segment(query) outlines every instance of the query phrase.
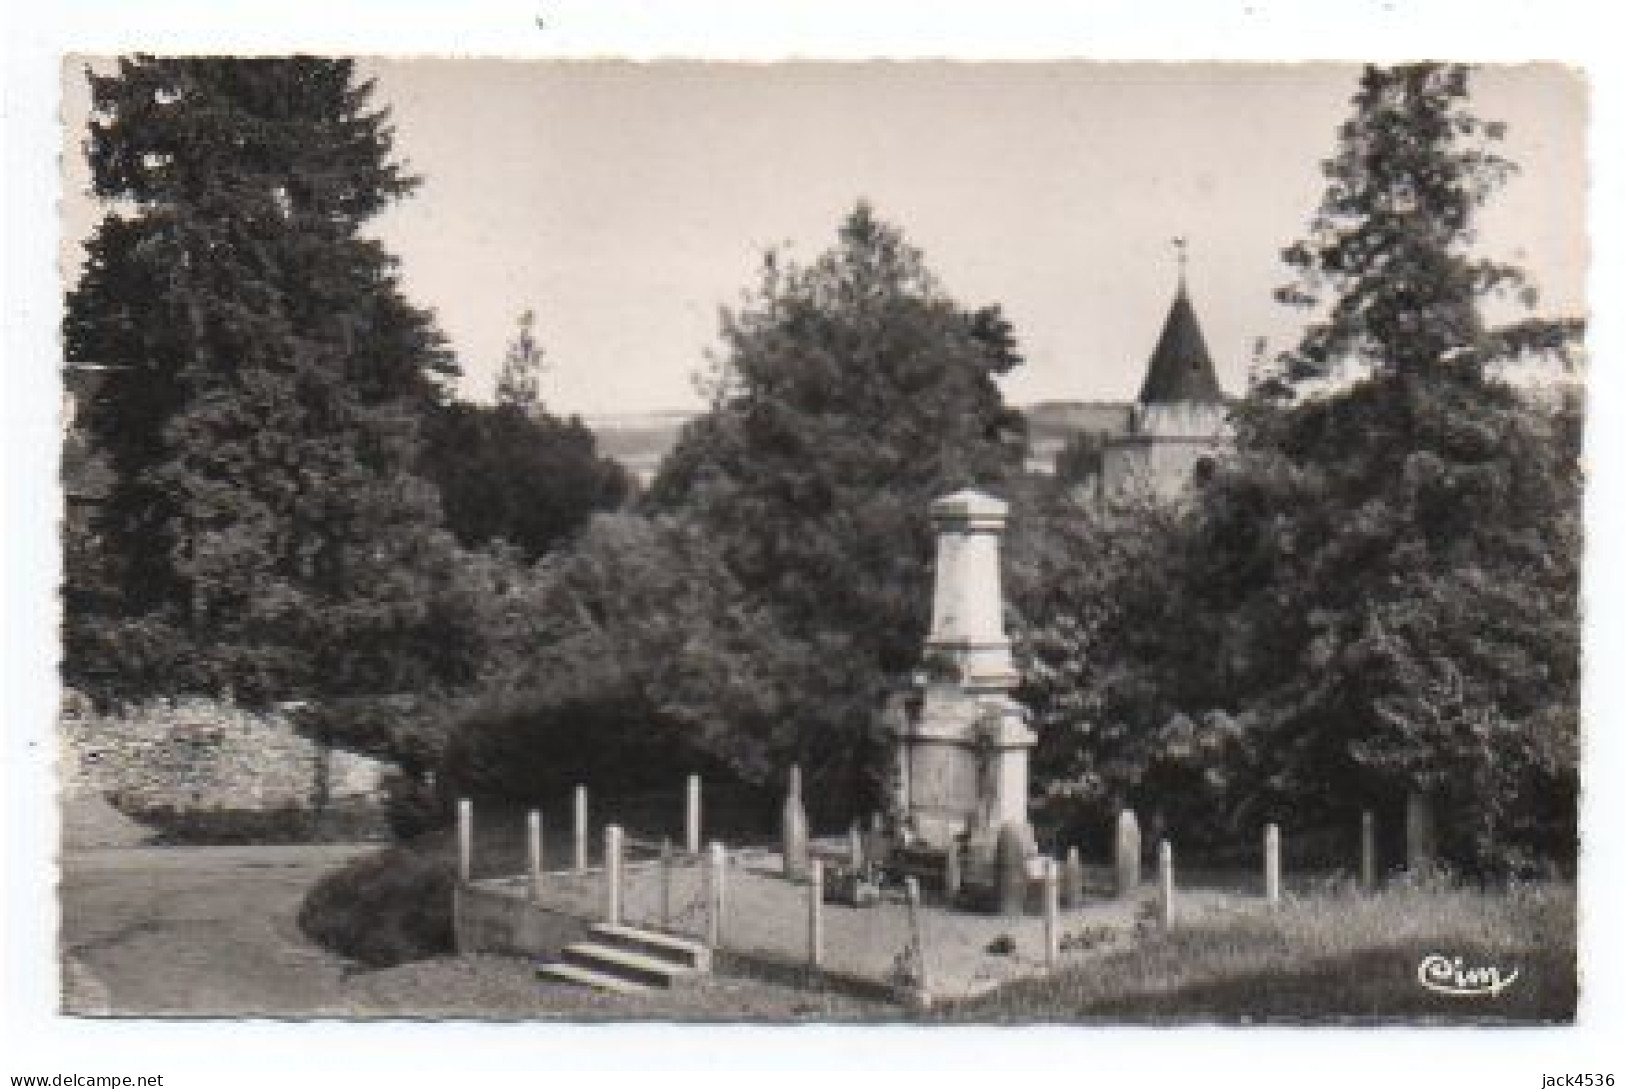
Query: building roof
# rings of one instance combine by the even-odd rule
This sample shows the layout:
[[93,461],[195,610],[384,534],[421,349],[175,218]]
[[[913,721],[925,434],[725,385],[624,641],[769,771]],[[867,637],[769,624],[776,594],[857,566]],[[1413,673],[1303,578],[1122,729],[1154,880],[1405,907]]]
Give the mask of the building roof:
[[1180,285],[1149,363],[1138,401],[1141,405],[1177,403],[1223,403],[1224,396],[1217,379],[1216,372],[1182,278]]

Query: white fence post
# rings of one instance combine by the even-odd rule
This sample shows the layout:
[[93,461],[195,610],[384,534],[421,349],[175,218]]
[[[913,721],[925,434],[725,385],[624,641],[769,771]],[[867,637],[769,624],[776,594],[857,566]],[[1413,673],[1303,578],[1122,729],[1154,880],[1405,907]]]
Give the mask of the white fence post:
[[606,886],[606,905],[605,910],[608,924],[617,925],[621,922],[622,906],[622,828],[612,824],[605,827],[604,856],[603,868]]
[[720,948],[723,937],[723,918],[726,904],[725,883],[726,854],[723,845],[715,840],[710,845],[707,871],[707,900],[708,904],[707,945],[713,949]]
[[810,863],[809,908],[809,945],[808,956],[809,966],[815,971],[821,970],[823,963],[823,915],[822,910],[824,877],[822,860],[815,859]]
[[574,792],[574,851],[573,866],[577,873],[583,872],[587,869],[588,855],[588,805],[587,788],[583,785],[577,785]]
[[1045,858],[1043,885],[1045,956],[1046,970],[1052,971],[1056,968],[1059,958],[1058,895],[1058,865],[1053,858]]
[[1165,839],[1159,845],[1159,882],[1161,897],[1160,909],[1163,927],[1173,928],[1175,917],[1175,884],[1173,850],[1170,842]]
[[692,855],[699,853],[701,844],[701,777],[697,774],[690,774],[687,780],[685,819],[685,851]]
[[1361,885],[1366,892],[1374,891],[1376,884],[1376,850],[1374,816],[1370,810],[1361,813],[1361,854],[1360,863]]
[[1265,871],[1265,896],[1270,908],[1278,907],[1281,899],[1281,848],[1279,828],[1275,823],[1266,824],[1264,835]]
[[533,901],[539,902],[541,898],[543,868],[543,829],[541,813],[537,810],[529,810],[527,817],[527,852],[530,883],[530,894]]
[[466,797],[458,800],[457,815],[458,851],[458,880],[465,885],[471,880],[473,840],[472,816],[472,801]]
[[917,956],[917,997],[923,1008],[931,1005],[931,993],[926,940],[920,908],[921,899],[918,881],[914,876],[905,877],[905,891],[911,937]]
[[671,926],[671,900],[674,864],[672,841],[668,838],[663,838],[660,859],[660,917],[662,927]]

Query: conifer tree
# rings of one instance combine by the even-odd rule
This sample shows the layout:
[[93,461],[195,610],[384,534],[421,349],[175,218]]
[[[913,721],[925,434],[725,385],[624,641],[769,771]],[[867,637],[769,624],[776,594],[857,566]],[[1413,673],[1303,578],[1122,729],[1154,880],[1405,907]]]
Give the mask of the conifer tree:
[[90,409],[91,434],[110,459],[116,483],[101,517],[105,563],[119,591],[118,617],[69,617],[68,669],[122,673],[127,687],[227,689],[249,696],[387,690],[460,674],[468,666],[435,631],[452,577],[434,489],[413,473],[419,419],[456,369],[430,317],[402,297],[392,256],[361,231],[366,221],[415,187],[394,158],[387,112],[372,105],[373,84],[357,79],[351,61],[310,58],[136,58],[122,60],[113,75],[90,75],[93,113],[86,150],[106,216],[88,245],[84,275],[68,297],[65,336],[68,357],[120,368]]
[[1431,64],[1366,69],[1325,170],[1328,185],[1304,238],[1283,252],[1297,279],[1280,297],[1311,314],[1301,341],[1240,408],[1240,448],[1204,485],[1178,520],[1131,511],[1074,512],[1012,532],[1012,596],[1025,619],[1019,639],[1041,738],[1034,768],[1059,790],[1099,807],[1153,801],[1186,839],[1230,839],[1276,812],[1304,824],[1351,827],[1361,809],[1377,809],[1391,826],[1411,792],[1437,799],[1450,859],[1496,870],[1573,857],[1579,696],[1580,411],[1572,394],[1533,398],[1501,380],[1502,370],[1533,354],[1567,351],[1580,326],[1574,320],[1528,317],[1497,329],[1483,306],[1499,292],[1533,303],[1524,272],[1475,250],[1475,214],[1514,170],[1496,151],[1503,128],[1473,114],[1468,70]]
[[533,415],[541,410],[540,375],[545,366],[543,352],[534,336],[534,313],[527,309],[519,318],[518,331],[505,356],[497,378],[494,401],[500,406],[510,407],[528,415]]
[[1021,362],[1010,327],[995,306],[968,313],[949,298],[901,232],[860,203],[840,226],[836,245],[805,267],[769,254],[760,285],[741,310],[725,314],[710,411],[687,426],[650,490],[652,507],[680,513],[704,528],[752,604],[765,610],[783,635],[826,670],[799,707],[800,760],[813,781],[851,783],[867,757],[860,744],[885,683],[917,667],[929,607],[930,502],[961,487],[978,486],[1000,492],[1019,467],[1022,447],[1019,419],[1004,406],[994,378]]

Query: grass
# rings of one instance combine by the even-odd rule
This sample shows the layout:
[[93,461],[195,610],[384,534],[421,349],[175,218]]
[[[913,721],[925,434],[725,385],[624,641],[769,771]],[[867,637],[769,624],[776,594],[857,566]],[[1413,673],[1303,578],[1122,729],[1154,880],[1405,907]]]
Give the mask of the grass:
[[522,959],[494,956],[437,958],[348,976],[342,983],[346,1015],[358,1017],[448,1017],[505,1020],[725,1022],[836,1022],[897,1020],[901,1013],[895,1006],[828,991],[788,985],[748,975],[714,976],[701,985],[645,994],[614,994],[538,979],[534,964]]
[[[955,1006],[944,1015],[956,1020],[1273,1022],[1430,1022],[1547,1023],[1573,1021],[1577,1000],[1574,888],[1563,884],[1521,885],[1495,892],[1433,884],[1397,887],[1369,896],[1338,887],[1287,900],[1273,913],[1258,902],[1209,908],[1166,931],[1148,921],[1132,946],[1047,978],[1017,982],[981,999]],[[1517,979],[1497,996],[1451,997],[1434,993],[1418,983],[1418,964],[1430,953],[1462,958],[1466,967],[1495,965],[1505,973],[1517,968]]]

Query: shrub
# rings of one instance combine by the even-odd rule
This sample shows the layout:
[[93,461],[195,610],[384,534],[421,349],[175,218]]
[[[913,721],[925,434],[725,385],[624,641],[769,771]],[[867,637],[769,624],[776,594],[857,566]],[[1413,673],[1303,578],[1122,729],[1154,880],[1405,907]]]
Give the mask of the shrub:
[[357,859],[320,879],[307,894],[298,914],[298,926],[312,941],[342,956],[370,967],[385,967],[454,952],[453,916],[454,862],[447,856],[396,846]]
[[389,830],[397,841],[410,841],[426,833],[449,827],[453,820],[452,809],[435,789],[423,781],[399,772],[392,772],[383,779],[383,786],[386,794],[385,815]]
[[338,805],[320,809],[292,805],[260,810],[225,808],[180,809],[172,806],[134,806],[115,796],[114,803],[125,814],[157,831],[155,842],[164,845],[206,846],[210,845],[281,844],[366,841],[380,838],[384,832],[382,816],[375,805],[364,803]]

